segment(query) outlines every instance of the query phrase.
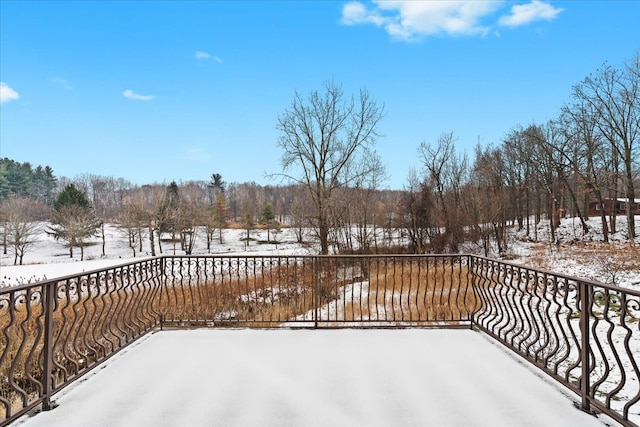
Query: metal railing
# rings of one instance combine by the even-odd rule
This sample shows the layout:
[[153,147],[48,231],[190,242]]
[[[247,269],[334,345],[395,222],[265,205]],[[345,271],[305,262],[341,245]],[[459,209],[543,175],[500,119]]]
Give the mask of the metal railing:
[[474,327],[488,334],[578,394],[581,399],[580,408],[586,411],[602,411],[624,425],[637,425],[640,421],[640,292],[558,274],[524,267],[481,257],[470,257],[470,266],[474,290],[478,296],[479,304],[473,316]]
[[578,394],[583,411],[601,410],[626,426],[640,423],[640,292],[528,268],[476,256],[460,255],[425,256],[411,255],[364,256],[165,256],[24,286],[0,289],[0,425],[5,425],[34,408],[50,409],[53,395],[140,337],[158,328],[203,326],[310,327],[457,327],[474,328],[488,334]]
[[120,350],[156,327],[159,321],[157,303],[162,277],[163,259],[157,258],[34,284],[0,289],[0,425],[4,425],[40,405],[46,410],[51,408],[53,395],[103,362]]
[[217,325],[271,326],[276,325],[317,327],[352,326],[470,326],[475,300],[468,277],[468,256],[423,256],[400,255],[396,256],[293,256],[183,257],[165,256],[165,283],[161,296],[162,326]]

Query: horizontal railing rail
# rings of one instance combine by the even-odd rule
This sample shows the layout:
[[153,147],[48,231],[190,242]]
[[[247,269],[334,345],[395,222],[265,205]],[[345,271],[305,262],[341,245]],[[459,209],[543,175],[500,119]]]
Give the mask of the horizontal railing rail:
[[640,291],[627,289],[480,257],[471,257],[470,264],[474,290],[478,296],[478,305],[473,316],[474,326],[488,334],[532,363],[579,395],[581,408],[586,411],[600,410],[625,425],[637,425],[640,421]]
[[640,422],[640,374],[638,369],[640,350],[640,292],[470,255],[372,255],[364,256],[163,256],[33,284],[0,289],[0,425],[5,425],[34,408],[50,409],[53,395],[131,343],[157,328],[211,326],[282,327],[472,327],[488,334],[578,394],[582,410],[602,410],[622,424],[634,426]]

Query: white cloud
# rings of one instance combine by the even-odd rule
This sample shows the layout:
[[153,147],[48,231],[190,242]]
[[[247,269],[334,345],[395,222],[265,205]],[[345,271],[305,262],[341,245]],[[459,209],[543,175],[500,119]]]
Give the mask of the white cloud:
[[346,25],[373,24],[386,30],[393,38],[408,41],[427,36],[441,34],[456,36],[461,35],[486,35],[491,28],[481,24],[481,20],[496,11],[502,1],[374,1],[373,8],[368,8],[361,2],[355,1],[347,4],[343,7],[341,23]]
[[19,95],[17,91],[16,91],[10,87],[4,82],[0,82],[0,103],[4,103],[12,100],[16,100],[19,99]]
[[514,5],[511,9],[511,13],[500,18],[499,23],[504,26],[513,27],[525,25],[538,20],[550,20],[555,19],[558,14],[564,10],[560,8],[555,8],[548,3],[543,2],[539,0],[534,0],[530,3],[521,5]]
[[216,55],[212,55],[209,53],[201,51],[195,51],[195,56],[197,60],[203,60],[212,59],[218,63],[222,63],[223,61],[220,57]]
[[59,77],[55,76],[57,77],[52,77],[51,80],[54,83],[61,86],[61,87],[65,89],[70,90],[73,88],[67,80],[63,78]]
[[423,37],[436,35],[459,36],[487,35],[497,24],[508,27],[525,25],[538,20],[552,20],[564,9],[554,7],[548,3],[541,0],[533,0],[527,3],[512,6],[509,14],[501,17],[496,24],[494,14],[505,2],[501,0],[440,0],[418,1],[396,0],[374,0],[367,4],[361,1],[352,1],[344,5],[340,22],[345,25],[358,25],[371,24],[383,29],[393,38],[405,41],[413,41]]
[[148,101],[154,99],[154,95],[141,95],[136,93],[129,89],[128,89],[123,92],[123,96],[131,100],[139,100]]

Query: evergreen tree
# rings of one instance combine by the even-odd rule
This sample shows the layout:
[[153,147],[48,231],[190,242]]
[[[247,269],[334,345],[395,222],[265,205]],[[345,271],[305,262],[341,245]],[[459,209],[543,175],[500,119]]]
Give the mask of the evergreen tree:
[[44,167],[38,165],[34,170],[30,163],[26,162],[21,164],[5,157],[0,160],[0,201],[5,200],[12,196],[22,198],[28,198],[38,200],[48,205],[52,203],[57,180],[53,174],[53,170],[48,166]]
[[215,189],[218,193],[224,193],[225,191],[225,187],[226,183],[222,180],[222,176],[218,173],[214,173],[211,177],[211,181],[209,185]]
[[269,202],[263,206],[261,214],[261,222],[266,225],[267,229],[267,241],[270,241],[270,230],[273,226],[275,218],[275,214],[272,206]]
[[8,198],[11,194],[9,183],[7,176],[7,168],[5,162],[0,162],[0,201]]
[[53,205],[53,209],[57,211],[61,210],[64,206],[75,205],[79,206],[83,208],[91,208],[91,205],[88,199],[84,193],[76,188],[74,184],[68,184],[64,189],[56,198]]

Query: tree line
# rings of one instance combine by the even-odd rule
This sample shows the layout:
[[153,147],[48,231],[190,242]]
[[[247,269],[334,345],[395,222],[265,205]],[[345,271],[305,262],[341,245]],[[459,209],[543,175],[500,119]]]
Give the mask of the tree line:
[[55,196],[57,188],[57,180],[53,173],[53,169],[48,166],[38,166],[34,168],[29,162],[19,163],[8,158],[2,158],[0,161],[0,202],[12,197],[27,198],[40,201],[46,204],[51,204]]
[[[539,225],[544,221],[555,241],[555,232],[564,214],[577,218],[585,234],[593,224],[586,221],[589,203],[595,201],[602,207],[606,200],[627,199],[625,215],[630,243],[635,237],[634,211],[639,174],[638,142],[640,131],[640,62],[638,54],[620,67],[605,64],[572,88],[571,97],[552,120],[545,123],[513,126],[500,143],[476,147],[472,155],[456,149],[457,139],[454,132],[445,132],[435,141],[424,141],[415,148],[422,167],[410,172],[403,190],[381,190],[387,172],[375,150],[379,124],[384,117],[384,108],[365,90],[347,97],[340,85],[332,81],[305,96],[296,92],[290,106],[278,117],[278,145],[282,152],[282,170],[271,175],[285,180],[283,185],[262,185],[254,183],[227,183],[215,172],[208,180],[136,186],[125,180],[89,174],[57,179],[50,167],[35,167],[5,159],[0,162],[0,193],[4,251],[12,247],[19,263],[26,248],[18,247],[34,238],[22,238],[24,224],[47,218],[54,224],[45,231],[67,243],[71,252],[89,237],[102,235],[104,249],[104,223],[118,223],[127,239],[134,257],[142,250],[143,241],[148,242],[152,255],[170,250],[190,254],[197,239],[206,239],[208,250],[216,239],[222,241],[222,229],[231,226],[246,228],[246,245],[251,241],[251,230],[257,226],[276,231],[282,226],[293,227],[299,242],[309,238],[319,243],[321,254],[390,251],[424,253],[459,252],[465,242],[475,246],[463,248],[490,255],[508,252],[507,228],[514,226],[536,241]],[[615,214],[600,209],[599,223],[605,243],[616,230]]]

